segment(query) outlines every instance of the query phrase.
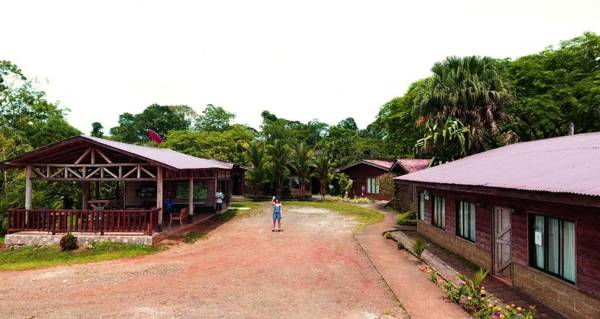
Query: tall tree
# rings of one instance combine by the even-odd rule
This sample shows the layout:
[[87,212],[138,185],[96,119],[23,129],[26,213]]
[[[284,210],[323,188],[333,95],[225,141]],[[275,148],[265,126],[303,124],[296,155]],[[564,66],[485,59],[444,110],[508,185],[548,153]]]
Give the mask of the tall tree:
[[254,141],[248,145],[246,153],[246,160],[249,164],[249,168],[245,174],[245,179],[252,187],[254,195],[254,200],[260,200],[264,184],[268,181],[268,172],[264,145],[258,141]]
[[196,157],[216,159],[245,165],[249,164],[244,154],[248,146],[255,138],[255,131],[243,125],[237,124],[233,124],[229,129],[222,132],[216,131],[194,131],[184,130],[170,131],[161,146],[185,153]]
[[102,138],[104,134],[103,131],[103,126],[101,123],[97,122],[93,122],[92,125],[92,130],[90,133],[91,136],[94,137]]
[[288,176],[289,172],[288,166],[289,164],[289,148],[284,141],[280,140],[275,140],[272,144],[267,146],[267,154],[269,158],[270,170],[274,183],[276,195],[279,199],[282,194],[284,180]]
[[485,149],[484,141],[488,135],[495,135],[500,134],[500,125],[507,120],[506,108],[513,100],[513,96],[497,70],[498,61],[487,57],[470,56],[468,57],[449,57],[445,60],[434,64],[432,71],[431,90],[421,97],[422,101],[421,105],[422,115],[432,118],[442,123],[451,117],[457,119],[469,128],[472,141],[473,151],[481,151]]
[[235,117],[235,114],[227,111],[220,106],[215,106],[211,104],[208,104],[200,116],[197,118],[195,126],[196,130],[207,131],[223,131],[227,130],[230,126]]
[[321,151],[316,153],[314,164],[315,168],[314,175],[319,181],[320,185],[320,189],[321,199],[324,199],[326,192],[326,188],[330,180],[331,176],[331,169],[329,157],[326,152]]
[[143,112],[138,114],[124,113],[119,116],[118,126],[110,129],[110,133],[113,139],[124,142],[142,144],[148,142],[146,134],[146,129],[151,129],[155,131],[164,138],[169,131],[178,130],[187,130],[190,126],[190,122],[188,118],[189,112],[189,107],[185,106],[164,106],[156,104],[152,104],[146,108]]
[[301,200],[304,200],[304,191],[305,185],[307,181],[310,177],[311,171],[311,167],[313,159],[314,152],[304,143],[300,143],[293,149],[291,163],[290,163],[295,175],[298,177],[300,185],[300,196]]
[[505,66],[503,75],[508,78],[515,90],[516,100],[510,107],[508,111],[513,115],[514,120],[509,123],[508,127],[516,132],[522,140],[538,139],[564,135],[569,131],[570,123],[574,123],[576,133],[592,132],[600,130],[600,57],[600,36],[593,33],[586,33],[581,36],[561,42],[558,47],[550,47],[538,53],[519,58]]

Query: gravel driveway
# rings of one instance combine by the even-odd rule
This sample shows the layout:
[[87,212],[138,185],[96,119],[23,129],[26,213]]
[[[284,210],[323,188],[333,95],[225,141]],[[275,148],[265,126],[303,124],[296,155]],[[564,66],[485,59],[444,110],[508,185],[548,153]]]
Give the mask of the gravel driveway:
[[57,267],[33,271],[13,272],[0,272],[0,313],[2,318],[190,318],[405,318],[404,311],[352,237],[353,224],[351,220],[322,209],[310,208],[287,208],[282,218],[284,232],[272,233],[270,227],[270,214],[266,205],[261,214],[234,219],[211,231],[207,237],[192,244],[182,244],[155,255],[90,264]]

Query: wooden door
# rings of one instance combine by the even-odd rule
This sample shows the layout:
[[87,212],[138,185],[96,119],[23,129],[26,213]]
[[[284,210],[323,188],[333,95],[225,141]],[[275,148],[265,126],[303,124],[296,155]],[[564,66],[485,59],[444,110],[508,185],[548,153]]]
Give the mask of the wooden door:
[[511,234],[511,216],[512,210],[507,208],[499,207],[495,207],[494,212],[494,241],[495,245],[494,250],[494,274],[504,277],[512,278],[512,271]]

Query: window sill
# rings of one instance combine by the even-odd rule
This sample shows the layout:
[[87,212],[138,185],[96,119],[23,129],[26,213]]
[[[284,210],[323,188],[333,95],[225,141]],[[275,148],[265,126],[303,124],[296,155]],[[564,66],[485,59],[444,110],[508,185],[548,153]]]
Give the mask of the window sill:
[[460,235],[456,235],[457,238],[468,243],[472,244],[476,244],[476,240],[472,240],[461,236]]
[[552,273],[539,268],[531,265],[527,265],[527,267],[531,270],[535,271],[535,272],[550,278],[550,279],[554,279],[557,280],[562,283],[576,289],[578,287],[577,286],[576,282],[574,282],[570,281]]

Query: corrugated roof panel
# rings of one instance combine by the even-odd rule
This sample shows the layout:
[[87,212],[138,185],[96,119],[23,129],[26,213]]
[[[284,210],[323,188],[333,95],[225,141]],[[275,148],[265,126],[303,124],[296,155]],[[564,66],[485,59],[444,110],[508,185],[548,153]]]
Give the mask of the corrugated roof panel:
[[523,190],[578,194],[585,195],[600,196],[600,132],[574,135],[514,144],[463,158],[459,160],[413,173],[397,177],[397,180],[449,184],[494,187]]

